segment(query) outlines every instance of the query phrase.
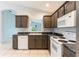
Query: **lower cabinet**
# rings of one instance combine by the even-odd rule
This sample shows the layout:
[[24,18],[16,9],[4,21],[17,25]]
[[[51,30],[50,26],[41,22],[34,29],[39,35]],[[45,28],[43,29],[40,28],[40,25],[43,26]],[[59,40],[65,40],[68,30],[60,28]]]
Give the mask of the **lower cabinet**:
[[42,36],[42,40],[43,44],[42,42],[42,48],[48,48],[48,36],[44,35]]
[[35,48],[40,49],[38,48],[42,48],[42,42],[43,44],[42,40],[42,36],[38,35],[36,36],[35,37]]
[[18,36],[17,35],[13,35],[13,47],[12,45],[13,49],[18,49]]
[[48,35],[48,49],[50,53],[50,37]]
[[30,35],[28,37],[28,47],[29,49],[33,48],[34,50],[35,46],[35,38],[34,37],[36,36]]
[[48,49],[48,35],[29,35],[28,38],[28,48],[31,49]]
[[[28,49],[46,49],[51,50],[49,49],[50,47],[50,40],[48,35],[28,35]],[[18,35],[13,35],[13,49],[18,49],[19,45],[18,47]],[[26,40],[26,42],[27,42],[27,41]],[[26,46],[27,48],[27,45]]]

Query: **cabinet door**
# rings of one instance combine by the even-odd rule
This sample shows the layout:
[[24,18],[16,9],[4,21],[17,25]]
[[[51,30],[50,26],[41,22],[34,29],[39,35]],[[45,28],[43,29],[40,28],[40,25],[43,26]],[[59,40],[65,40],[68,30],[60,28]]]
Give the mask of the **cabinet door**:
[[66,3],[65,6],[65,14],[66,14],[76,9],[76,2],[74,1],[70,1]]
[[18,49],[18,36],[17,35],[13,35],[13,49]]
[[58,11],[58,17],[60,17],[64,15],[65,13],[65,6],[63,5]]
[[51,17],[49,16],[44,16],[43,18],[44,28],[51,28]]
[[50,37],[48,35],[47,39],[48,37],[48,49],[50,53]]
[[42,42],[43,44],[42,40],[42,36],[40,35],[36,35],[35,39],[36,37],[36,42],[35,47],[38,48],[42,48]]
[[56,16],[52,15],[51,18],[52,22],[51,25],[53,29],[55,25],[55,21],[54,17]]
[[42,45],[44,49],[47,49],[48,47],[48,36],[47,35],[43,35],[42,37],[43,45]]
[[21,18],[23,17],[19,16],[16,16],[16,27],[19,28],[21,27]]
[[22,16],[22,27],[25,28],[27,27],[28,23],[28,16]]
[[30,49],[34,49],[35,47],[35,36],[31,35],[29,35],[28,38],[28,48]]
[[57,11],[54,15],[54,23],[55,21],[54,27],[56,28],[57,27],[57,23],[58,13]]
[[16,18],[16,27],[19,28],[27,28],[28,22],[28,16],[21,15],[17,15]]

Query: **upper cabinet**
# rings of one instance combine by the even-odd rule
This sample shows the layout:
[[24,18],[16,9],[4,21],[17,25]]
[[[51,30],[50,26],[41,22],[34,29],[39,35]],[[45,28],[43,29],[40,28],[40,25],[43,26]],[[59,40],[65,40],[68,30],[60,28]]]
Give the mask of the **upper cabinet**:
[[47,15],[43,17],[43,22],[44,28],[51,28],[52,27],[51,24],[51,16]]
[[64,15],[65,13],[65,6],[63,5],[58,11],[58,17],[60,17]]
[[28,16],[26,15],[16,15],[16,27],[19,28],[27,28],[28,24]]
[[[73,26],[76,26],[76,2],[72,1],[67,2],[58,11],[59,11],[59,14],[58,14],[59,18],[57,19],[57,27],[73,27]],[[64,13],[63,13],[63,10],[64,10]],[[63,16],[60,15],[63,14]],[[60,10],[62,10],[60,11]],[[62,12],[61,11],[62,11]]]
[[57,26],[57,23],[58,13],[57,11],[54,15],[54,22],[55,20],[54,24],[54,28],[58,27]]
[[76,10],[76,2],[74,1],[68,1],[64,3],[58,10],[58,18],[61,17],[66,14],[74,10]]
[[76,2],[74,1],[67,1],[61,6],[60,7],[60,8],[56,10],[53,14],[48,16],[44,16],[43,20],[44,18],[44,28],[50,28],[63,27],[70,27],[75,26],[75,21],[73,21],[77,19],[75,18],[76,14],[76,10],[75,12],[76,8]]
[[47,15],[43,17],[43,22],[44,28],[56,28],[57,26],[57,24],[58,12],[57,12],[52,15],[51,16]]
[[55,24],[55,20],[53,19],[55,19],[55,15],[52,15],[51,17],[52,23],[51,24],[52,28],[53,28]]
[[51,17],[52,22],[51,20],[52,23],[51,22],[52,27],[52,28],[56,28],[57,26],[57,24],[58,12],[54,13]]
[[70,1],[66,3],[65,6],[65,14],[66,14],[74,10],[76,10],[76,2],[74,1]]

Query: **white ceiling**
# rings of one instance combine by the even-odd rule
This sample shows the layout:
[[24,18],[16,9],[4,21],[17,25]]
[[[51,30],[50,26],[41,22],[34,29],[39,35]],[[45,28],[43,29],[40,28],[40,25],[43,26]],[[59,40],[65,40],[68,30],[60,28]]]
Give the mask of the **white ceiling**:
[[[28,8],[30,8],[42,11],[46,12],[51,13],[55,12],[65,1],[8,1],[5,3],[12,5],[20,6]],[[47,2],[49,5],[49,7],[46,7]]]

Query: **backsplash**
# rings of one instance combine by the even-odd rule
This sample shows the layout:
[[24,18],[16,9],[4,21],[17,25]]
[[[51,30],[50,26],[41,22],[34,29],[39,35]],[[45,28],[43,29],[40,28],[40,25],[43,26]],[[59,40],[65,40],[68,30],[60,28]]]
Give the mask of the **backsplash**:
[[28,28],[16,28],[16,34],[19,32],[28,32]]
[[53,32],[54,28],[43,28],[44,30],[42,31],[47,32]]
[[[29,32],[29,29],[27,28],[19,28],[21,29],[17,28],[16,29],[17,32],[15,33],[20,32]],[[51,32],[55,29],[51,28],[43,28],[43,31],[41,32]]]
[[65,28],[54,28],[54,32],[62,33],[67,31],[70,32],[76,32],[76,28],[74,27],[67,27]]
[[63,34],[64,36],[65,37],[69,40],[76,40],[76,28],[74,27],[71,27],[67,28],[54,28],[54,32]]

